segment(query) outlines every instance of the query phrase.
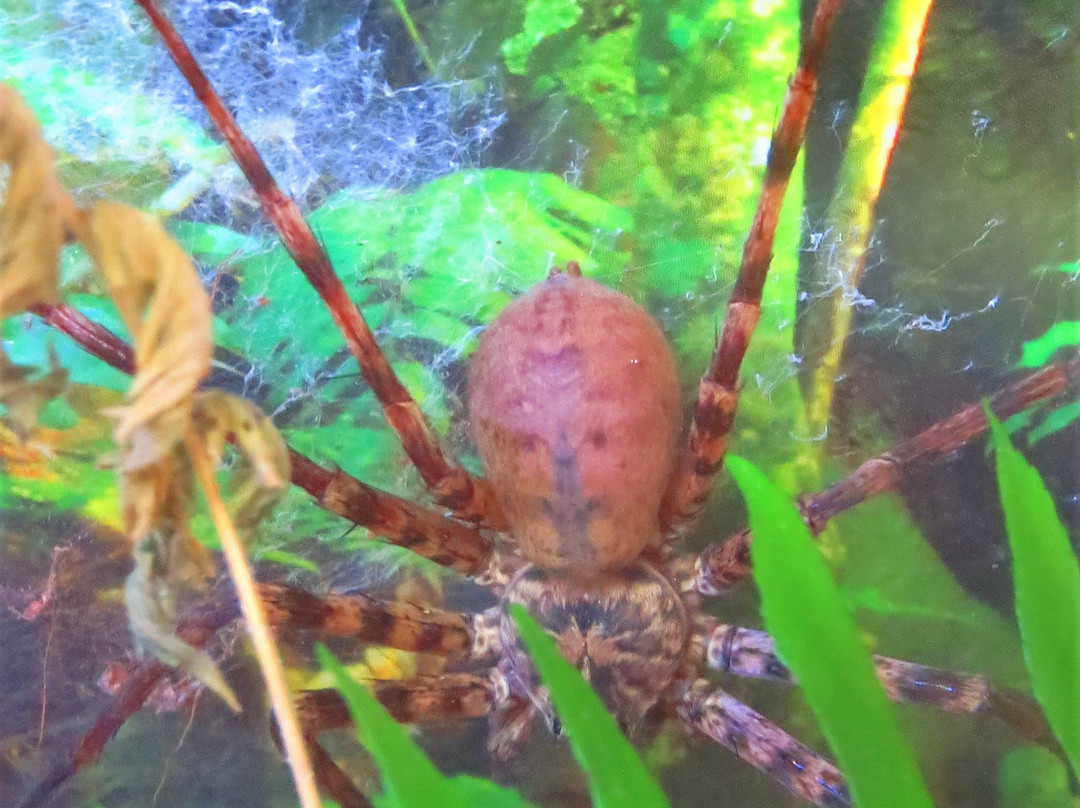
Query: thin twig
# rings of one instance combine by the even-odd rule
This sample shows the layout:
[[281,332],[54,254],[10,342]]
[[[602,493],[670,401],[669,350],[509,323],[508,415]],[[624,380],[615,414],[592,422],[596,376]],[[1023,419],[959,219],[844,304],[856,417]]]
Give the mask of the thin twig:
[[853,307],[847,302],[857,290],[863,274],[873,226],[873,215],[900,132],[911,82],[919,60],[932,0],[891,0],[884,9],[859,102],[859,113],[853,125],[823,230],[829,234],[829,245],[818,249],[815,256],[819,265],[828,262],[826,269],[839,273],[839,279],[829,297],[818,304],[831,307],[824,315],[832,322],[827,347],[815,372],[808,409],[808,428],[813,435],[827,427],[846,339],[850,331]]
[[421,58],[432,76],[436,75],[437,67],[410,14],[404,0],[391,0],[402,20],[408,34],[416,47]]
[[301,731],[299,722],[285,679],[284,669],[278,655],[243,547],[219,492],[209,457],[197,434],[190,432],[185,437],[185,445],[205,495],[212,520],[220,538],[223,551],[264,678],[270,700],[281,734],[286,759],[292,772],[297,791],[303,808],[320,808],[321,804],[309,756]]

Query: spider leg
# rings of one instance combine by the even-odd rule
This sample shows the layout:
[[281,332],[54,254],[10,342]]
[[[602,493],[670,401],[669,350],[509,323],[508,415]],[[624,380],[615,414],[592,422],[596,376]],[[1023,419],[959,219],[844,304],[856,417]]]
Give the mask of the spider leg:
[[448,517],[366,484],[340,470],[332,471],[325,469],[306,457],[290,449],[291,480],[313,496],[322,507],[370,530],[391,542],[437,563],[468,575],[484,570],[493,560],[491,546],[475,526]]
[[810,803],[825,808],[851,807],[853,803],[842,775],[834,765],[757,712],[705,680],[685,684],[677,708],[678,715],[684,726],[708,736],[733,752],[739,757],[775,779],[787,790]]
[[[830,519],[870,497],[895,488],[916,462],[943,459],[986,431],[987,424],[981,403],[968,405],[880,455],[865,461],[851,474],[828,489],[800,498],[798,506],[811,531],[815,534],[822,532]],[[999,419],[1005,419],[1038,403],[1056,397],[1080,384],[1080,354],[1066,361],[1050,364],[993,394],[989,400],[990,406]],[[743,580],[750,572],[749,545],[752,537],[749,530],[743,530],[705,549],[697,558],[690,588],[704,595],[716,595]]]
[[803,45],[797,70],[791,80],[778,125],[773,133],[761,195],[743,252],[738,276],[730,297],[722,332],[706,373],[701,378],[687,450],[673,472],[660,507],[661,533],[670,538],[698,515],[711,491],[713,479],[721,466],[726,449],[727,436],[734,421],[737,406],[739,370],[760,314],[762,292],[771,257],[780,208],[801,144],[816,92],[818,72],[841,0],[819,0],[807,41]]
[[362,375],[378,399],[388,420],[423,480],[440,504],[453,510],[459,517],[495,528],[504,527],[504,521],[489,485],[446,457],[431,426],[386,359],[362,315],[332,267],[328,254],[304,219],[296,203],[282,192],[253,144],[243,133],[217,94],[179,34],[151,0],[138,0],[179,68],[206,109],[259,198],[264,212],[274,225],[294,261],[323,300],[358,363]]
[[[300,453],[290,448],[290,480],[314,497],[322,507],[368,529],[391,542],[431,560],[465,574],[472,574],[489,567],[492,560],[491,546],[475,526],[445,516],[363,483],[342,471],[328,471]],[[75,309],[64,304],[40,304],[32,310],[51,326],[69,336],[88,352],[126,373],[134,372],[134,355],[131,347],[109,330],[91,321]],[[493,569],[486,569],[495,584],[508,573]]]
[[[333,596],[323,599],[298,589],[275,584],[260,584],[260,595],[266,600],[271,621],[281,628],[320,630],[333,635],[354,632],[371,642],[413,651],[462,656],[475,663],[489,662],[500,650],[496,608],[468,617],[451,612],[399,603],[386,603],[364,596]],[[131,664],[121,688],[76,745],[69,759],[57,763],[17,807],[42,808],[81,768],[94,763],[125,722],[141,709],[156,685],[173,669],[152,658]],[[404,722],[487,715],[492,709],[495,690],[491,680],[464,674],[445,674],[404,680],[390,680],[373,683],[372,690],[396,719]],[[213,597],[188,609],[178,622],[177,635],[196,648],[204,647],[217,631],[240,617],[233,594],[224,587]],[[335,691],[303,693],[297,700],[302,726],[348,726],[348,716],[343,704],[334,707]],[[328,757],[321,749],[315,750],[317,775]],[[342,805],[368,805],[337,800]],[[307,721],[313,713],[322,718]]]
[[[372,693],[395,719],[402,723],[410,723],[477,718],[489,715],[494,708],[496,696],[494,685],[488,677],[462,673],[448,673],[398,680],[379,680],[366,682]],[[297,698],[297,708],[304,727],[317,728],[316,732],[333,728],[348,728],[352,723],[345,704],[337,690],[314,690],[300,693]]]
[[[1052,733],[1037,702],[1015,691],[994,689],[985,676],[959,673],[875,654],[873,661],[878,676],[888,697],[893,701],[927,706],[951,713],[985,714],[1003,722],[1024,738],[1043,745],[1054,744]],[[794,684],[794,676],[776,655],[775,642],[766,632],[715,623],[708,632],[704,647],[709,668],[741,676]]]
[[[403,723],[477,718],[490,714],[493,710],[496,697],[494,686],[488,678],[467,674],[443,674],[402,680],[375,681],[368,683],[372,693],[395,719]],[[371,803],[319,744],[318,737],[323,730],[348,728],[353,725],[346,706],[337,690],[317,690],[300,693],[295,704],[314,764],[316,779],[321,790],[344,808],[367,808]]]
[[413,652],[438,654],[450,658],[467,657],[470,662],[485,663],[500,652],[498,608],[471,615],[394,601],[386,601],[362,594],[332,594],[319,596],[295,587],[259,583],[259,594],[266,607],[268,619],[276,628],[314,631],[326,636],[345,637],[367,644],[380,645]]

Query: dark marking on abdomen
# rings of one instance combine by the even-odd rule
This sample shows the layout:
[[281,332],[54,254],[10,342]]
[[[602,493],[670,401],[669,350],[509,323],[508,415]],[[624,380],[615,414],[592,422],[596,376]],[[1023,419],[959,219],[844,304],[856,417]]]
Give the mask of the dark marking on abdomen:
[[589,524],[593,517],[600,509],[600,500],[593,498],[583,498],[577,468],[577,454],[570,445],[565,429],[559,431],[558,442],[552,457],[555,492],[554,497],[543,500],[543,512],[554,528],[559,538],[559,549],[561,557],[570,560],[592,561],[596,555],[589,541]]

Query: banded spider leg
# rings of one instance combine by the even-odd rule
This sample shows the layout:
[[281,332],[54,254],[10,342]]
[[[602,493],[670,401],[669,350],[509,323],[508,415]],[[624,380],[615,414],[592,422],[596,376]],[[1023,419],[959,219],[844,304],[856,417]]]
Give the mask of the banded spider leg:
[[[265,584],[261,590],[279,627],[353,636],[359,640],[415,651],[435,651],[478,665],[489,664],[498,651],[491,613],[472,617],[352,595],[320,597],[298,590]],[[341,503],[339,512],[392,542],[401,543],[456,570],[478,569],[477,559],[471,553],[446,556],[436,549],[449,546],[446,537],[476,535],[473,529],[353,480],[339,472],[329,472],[294,452],[293,479],[326,507]],[[964,677],[902,662],[886,661],[881,667],[893,695],[911,694],[920,703],[961,705],[1002,718],[1022,736],[1046,742],[1045,725],[1039,712],[1021,695],[991,689],[981,677]],[[453,718],[457,700],[462,706],[457,718],[484,716],[494,707],[494,689],[489,677],[457,674],[402,683],[376,684],[376,691],[395,715]],[[67,765],[61,767],[24,802],[25,808],[45,804],[46,797],[82,766],[92,762],[126,719],[138,709],[167,668],[158,662],[144,662],[135,667],[121,691],[77,747]],[[722,626],[707,618],[697,626],[695,658],[711,667],[733,673],[786,680],[788,672],[771,657],[771,641],[760,633]],[[703,711],[706,696],[701,686],[687,687],[681,716],[712,737],[727,717],[738,725],[726,728],[722,743],[745,753],[754,743],[750,726],[776,754],[804,747],[781,730],[758,719],[746,724],[748,713],[730,710],[731,696],[713,698]],[[746,532],[693,556],[675,560],[671,564],[684,589],[707,595],[732,587],[749,573]],[[980,409],[972,404],[863,466],[892,469],[896,480],[904,467],[881,458],[907,457],[910,464],[918,458],[946,456],[986,431]],[[1003,418],[1075,388],[1079,360],[1074,359],[1021,378],[992,397],[993,409]],[[90,352],[124,370],[129,349],[123,342],[66,307],[52,307],[39,312]],[[868,486],[866,474],[858,472],[823,492],[804,497],[819,524],[887,486]],[[201,607],[180,622],[180,633],[187,641],[200,646],[221,626],[235,618],[234,609]],[[343,711],[335,694],[302,695],[301,713],[313,739],[321,726],[341,726]],[[314,745],[320,779],[343,799],[364,800],[343,776]],[[321,495],[333,479],[362,495],[334,499]],[[434,712],[422,706],[444,689],[446,694]],[[805,794],[818,786],[800,782],[792,787]],[[734,559],[717,568],[708,561],[715,557]],[[504,564],[495,580],[504,580],[512,568]],[[531,720],[529,705],[522,705],[522,721]],[[768,760],[759,749],[751,759]],[[823,760],[817,770],[830,771]],[[824,509],[823,503],[845,503]]]
[[282,192],[251,141],[239,128],[234,118],[210,84],[187,45],[152,0],[137,0],[159,33],[170,54],[209,113],[235,159],[259,197],[265,215],[272,222],[301,272],[322,298],[358,364],[361,373],[382,406],[388,423],[394,430],[430,492],[442,504],[461,517],[497,529],[504,525],[490,487],[444,455],[436,436],[425,416],[399,379],[376,342],[372,332],[332,266],[328,254],[307,223],[295,202]]

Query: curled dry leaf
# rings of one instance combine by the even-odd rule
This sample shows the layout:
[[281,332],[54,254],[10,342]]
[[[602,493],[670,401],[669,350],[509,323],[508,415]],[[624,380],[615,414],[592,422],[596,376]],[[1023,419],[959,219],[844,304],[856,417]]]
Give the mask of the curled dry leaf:
[[179,588],[177,577],[168,560],[183,542],[179,537],[155,530],[141,540],[134,548],[135,567],[125,583],[125,595],[130,629],[140,652],[152,654],[156,658],[203,683],[224,700],[235,712],[241,710],[239,701],[210,656],[204,651],[187,644],[175,634],[176,610],[175,596]]
[[[183,642],[175,635],[176,597],[181,590],[202,584],[208,571],[200,565],[211,562],[205,550],[188,531],[194,491],[193,475],[187,454],[178,446],[164,462],[162,476],[169,482],[153,530],[135,545],[136,568],[126,582],[125,593],[131,630],[140,649],[202,682],[226,701],[236,711],[240,704],[208,654]],[[238,533],[246,539],[286,492],[289,478],[289,461],[285,442],[267,417],[255,404],[220,391],[209,391],[196,394],[193,400],[193,428],[205,443],[213,464],[219,464],[227,442],[235,443],[239,455],[229,477],[226,502]],[[126,471],[128,478],[141,472]]]
[[194,476],[181,439],[191,427],[196,388],[208,371],[212,351],[210,304],[192,263],[158,223],[141,212],[119,204],[99,202],[89,210],[77,234],[107,283],[109,292],[135,341],[136,372],[126,406],[113,411],[118,423],[113,436],[121,447],[120,471],[126,532],[133,543],[136,566],[126,582],[125,594],[131,631],[139,649],[199,679],[237,710],[240,704],[208,654],[183,642],[175,635],[176,601],[186,591],[200,588],[215,569],[210,555],[189,531],[194,497]]
[[[119,465],[125,526],[134,551],[135,567],[125,586],[129,621],[136,646],[202,681],[237,710],[240,705],[211,658],[175,636],[177,601],[189,590],[201,588],[214,571],[213,559],[190,531],[195,486],[193,468],[182,443],[192,429],[207,441],[210,457],[219,462],[226,441],[235,441],[241,456],[231,484],[230,508],[242,535],[249,535],[284,492],[289,477],[287,448],[266,417],[256,406],[222,393],[195,394],[210,365],[212,353],[210,302],[190,259],[154,219],[128,206],[99,201],[86,211],[78,210],[55,176],[51,154],[32,112],[15,90],[0,84],[0,163],[9,168],[0,220],[0,318],[57,299],[59,253],[68,234],[82,243],[100,272],[134,341],[136,372],[125,406],[112,411],[118,421],[113,436],[121,448]],[[0,353],[0,399],[20,432],[32,429],[43,405],[63,391],[68,377],[51,353],[49,373],[31,381],[33,369],[13,364]]]
[[40,127],[30,108],[15,90],[0,83],[0,163],[9,167],[6,192],[0,212],[0,318],[20,312],[37,303],[52,303],[58,300],[58,277],[59,255],[65,239],[65,222],[70,219],[75,208],[54,174],[51,150],[43,139]]
[[129,405],[120,412],[114,437],[125,449],[124,469],[132,469],[155,463],[179,443],[191,422],[194,391],[208,371],[212,352],[210,302],[190,259],[155,220],[135,209],[115,203],[99,202],[89,210],[84,245],[107,282],[109,291],[135,342],[137,372],[128,395]]
[[[187,533],[193,487],[192,472],[180,448],[184,433],[191,427],[194,392],[209,368],[212,349],[210,303],[190,260],[155,221],[138,210],[105,201],[90,208],[86,232],[79,235],[106,280],[109,291],[135,341],[136,374],[127,396],[129,404],[115,412],[118,421],[114,436],[124,452],[121,463],[125,522],[128,535],[136,545],[160,526],[181,544],[183,553],[171,548],[167,554],[173,563],[190,554],[199,555],[198,544]],[[192,559],[197,566],[213,569],[203,549],[200,558]]]
[[239,453],[237,461],[233,466],[224,493],[234,525],[244,542],[249,545],[253,531],[278,503],[287,490],[290,477],[288,449],[283,439],[266,414],[251,401],[219,391],[207,391],[198,394],[195,399],[194,422],[198,432],[206,444],[209,457],[215,466],[219,465],[226,442],[234,443]]
[[14,364],[0,346],[0,404],[6,408],[9,422],[14,433],[21,440],[26,440],[37,426],[42,411],[47,404],[65,392],[69,378],[68,373],[59,363],[59,359],[51,344],[48,349],[49,370],[37,378],[30,378],[38,371],[34,366]]

